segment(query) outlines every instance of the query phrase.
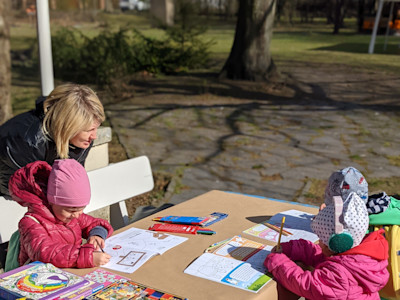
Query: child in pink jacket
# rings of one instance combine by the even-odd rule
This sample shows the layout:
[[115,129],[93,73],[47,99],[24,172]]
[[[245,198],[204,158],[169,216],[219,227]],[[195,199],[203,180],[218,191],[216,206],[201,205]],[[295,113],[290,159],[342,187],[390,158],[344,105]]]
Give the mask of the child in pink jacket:
[[[278,251],[275,246],[271,254],[267,256],[264,264],[273,275],[278,284],[278,292],[288,290],[296,295],[293,299],[297,299],[301,296],[307,299],[322,299],[327,300],[332,299],[347,300],[380,299],[378,291],[384,287],[388,280],[389,274],[387,270],[388,260],[388,243],[382,234],[383,230],[377,231],[366,235],[369,220],[367,210],[364,202],[355,192],[351,192],[343,203],[342,196],[334,196],[316,216],[311,225],[312,229],[319,237],[319,245],[305,240],[293,240],[282,244]],[[281,292],[280,299],[288,299],[288,297],[283,298]]]
[[[101,251],[105,244],[105,239],[111,235],[113,230],[110,224],[105,220],[84,214],[83,210],[89,203],[91,195],[89,179],[83,166],[74,159],[55,160],[52,168],[46,161],[37,161],[29,164],[14,173],[9,182],[9,188],[12,198],[23,206],[28,207],[28,211],[19,223],[20,241],[20,250],[18,260],[20,265],[33,261],[39,261],[52,264],[61,268],[89,268],[105,264],[110,260],[110,255]],[[86,243],[82,244],[82,239],[87,239]]]

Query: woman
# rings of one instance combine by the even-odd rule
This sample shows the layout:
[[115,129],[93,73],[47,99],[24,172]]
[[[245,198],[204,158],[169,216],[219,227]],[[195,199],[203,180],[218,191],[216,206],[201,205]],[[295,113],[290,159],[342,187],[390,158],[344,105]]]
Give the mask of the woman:
[[31,162],[42,160],[52,165],[55,159],[73,158],[83,165],[97,133],[98,128],[105,118],[103,106],[93,90],[86,86],[68,83],[56,87],[47,98],[41,97],[36,101],[36,109],[20,114],[9,120],[0,127],[0,194],[9,195],[8,186],[9,178],[15,171]]

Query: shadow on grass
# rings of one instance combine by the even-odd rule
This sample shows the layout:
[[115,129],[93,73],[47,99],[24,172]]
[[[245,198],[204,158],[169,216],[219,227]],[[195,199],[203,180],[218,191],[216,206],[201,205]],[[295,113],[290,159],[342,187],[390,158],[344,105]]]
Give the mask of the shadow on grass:
[[[356,53],[367,54],[368,50],[369,44],[361,43],[342,43],[331,46],[315,48],[311,50],[326,51],[336,51],[350,53]],[[400,55],[400,49],[398,45],[391,44],[387,44],[387,48],[385,52],[384,49],[384,44],[382,43],[376,43],[375,46],[374,54],[396,55]],[[394,59],[400,59],[398,57]],[[399,39],[399,44],[400,42],[400,37]]]

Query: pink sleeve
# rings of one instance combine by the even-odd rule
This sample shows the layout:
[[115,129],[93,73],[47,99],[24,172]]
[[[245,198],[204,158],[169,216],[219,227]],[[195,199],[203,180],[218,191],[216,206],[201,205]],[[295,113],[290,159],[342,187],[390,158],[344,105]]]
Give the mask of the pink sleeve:
[[294,262],[288,258],[285,254],[271,253],[266,260],[266,266],[273,275],[276,281],[283,285],[284,287],[297,295],[310,299],[346,299],[349,288],[348,276],[346,271],[341,265],[327,262],[321,264],[313,271],[305,271]]
[[83,245],[83,246],[70,243],[61,242],[58,238],[58,234],[51,235],[43,226],[30,218],[24,216],[19,223],[20,239],[20,243],[23,244],[29,258],[33,261],[40,261],[46,263],[50,263],[61,268],[71,268],[75,267],[80,268],[87,268],[94,267],[92,258],[94,249],[93,245]]
[[296,261],[300,261],[309,266],[313,266],[314,267],[325,260],[325,256],[322,252],[321,247],[307,240],[302,239],[298,240],[293,240],[286,243],[281,244],[282,249],[282,253],[286,254],[291,260]]

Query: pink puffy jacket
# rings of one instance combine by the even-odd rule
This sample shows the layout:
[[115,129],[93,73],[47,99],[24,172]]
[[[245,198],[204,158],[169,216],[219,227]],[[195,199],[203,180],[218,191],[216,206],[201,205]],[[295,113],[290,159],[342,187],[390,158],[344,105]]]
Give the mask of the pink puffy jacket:
[[[51,210],[46,198],[47,181],[52,167],[43,161],[36,161],[16,171],[9,181],[9,191],[14,200],[23,206],[28,207],[28,211],[25,216],[19,221],[20,243],[21,247],[19,257],[19,262],[21,266],[28,261],[39,261],[52,264],[61,268],[87,268],[94,267],[93,260],[93,255],[94,247],[90,244],[82,244],[82,238],[88,239],[90,230],[99,225],[108,230],[108,237],[112,234],[113,230],[110,224],[105,220],[97,218],[84,214],[66,224],[56,219]],[[39,223],[34,220],[26,215],[32,215]]]
[[[334,299],[347,300],[380,299],[378,291],[384,287],[388,280],[389,276],[387,269],[388,247],[387,242],[379,230],[368,235],[359,246],[353,248],[348,251],[338,255],[327,257],[323,254],[320,246],[305,240],[294,240],[287,243],[281,243],[283,253],[271,253],[266,259],[264,264],[273,275],[275,280],[294,293],[307,299],[324,300]],[[308,266],[312,266],[315,270],[311,271],[304,270],[294,262],[299,260]]]

